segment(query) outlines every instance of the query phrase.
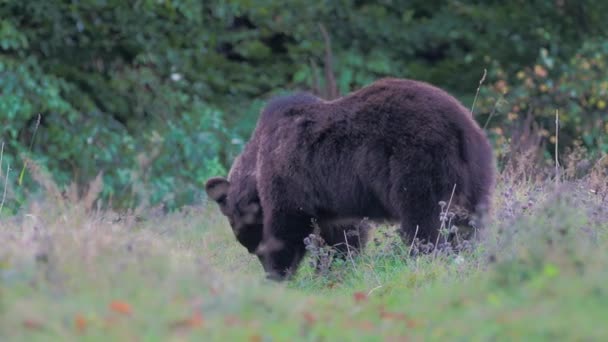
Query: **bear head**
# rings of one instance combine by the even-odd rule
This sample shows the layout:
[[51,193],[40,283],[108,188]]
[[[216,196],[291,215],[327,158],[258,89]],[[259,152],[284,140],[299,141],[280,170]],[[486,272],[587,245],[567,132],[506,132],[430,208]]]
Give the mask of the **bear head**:
[[221,177],[213,177],[206,182],[205,189],[208,197],[217,203],[221,211],[228,219],[233,232],[236,238],[251,254],[255,254],[259,246],[262,239],[263,225],[263,215],[256,189],[250,185],[244,184],[232,184],[228,179]]

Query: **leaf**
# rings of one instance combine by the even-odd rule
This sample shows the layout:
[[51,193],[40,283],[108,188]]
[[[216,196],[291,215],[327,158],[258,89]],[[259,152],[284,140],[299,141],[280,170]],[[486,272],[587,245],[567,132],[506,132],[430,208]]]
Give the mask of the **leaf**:
[[75,328],[79,333],[83,333],[86,329],[88,324],[88,321],[85,316],[81,314],[77,314],[74,318],[74,324]]
[[42,330],[44,327],[42,323],[42,322],[39,321],[34,319],[26,319],[23,321],[23,325],[26,329],[31,330]]
[[111,302],[109,306],[110,310],[114,311],[114,312],[122,314],[129,315],[132,313],[132,309],[129,303],[120,300],[116,300]]
[[363,302],[367,300],[367,295],[365,292],[359,291],[360,292],[355,292],[353,295],[355,302],[359,303]]
[[305,321],[308,325],[313,325],[316,321],[317,320],[315,316],[311,313],[307,311],[306,311],[302,313],[302,315]]
[[404,321],[408,319],[407,315],[404,313],[394,312],[390,312],[383,309],[380,309],[380,316],[382,319],[391,320],[404,320]]
[[256,334],[257,335],[253,335],[249,337],[249,341],[252,342],[260,342],[262,341],[262,337],[261,336]]
[[405,322],[408,328],[414,328],[418,326],[419,324],[418,322],[410,318],[407,314],[400,312],[393,312],[387,311],[383,308],[380,308],[380,310],[379,314],[381,319],[386,320],[392,320],[401,321]]
[[189,317],[188,318],[175,321],[170,324],[170,327],[175,330],[181,330],[197,328],[202,326],[204,321],[203,318],[202,314],[199,312],[195,312]]
[[111,327],[115,325],[119,322],[118,317],[115,316],[117,315],[106,315],[103,320],[103,324],[106,329]]
[[224,323],[229,326],[236,326],[240,324],[240,322],[239,318],[233,315],[229,315],[224,318]]
[[534,72],[538,77],[542,78],[546,77],[548,73],[547,73],[546,69],[539,65],[535,65],[534,68]]
[[360,321],[357,326],[361,329],[365,331],[369,331],[373,330],[374,326],[374,325],[371,321],[365,320],[364,321]]

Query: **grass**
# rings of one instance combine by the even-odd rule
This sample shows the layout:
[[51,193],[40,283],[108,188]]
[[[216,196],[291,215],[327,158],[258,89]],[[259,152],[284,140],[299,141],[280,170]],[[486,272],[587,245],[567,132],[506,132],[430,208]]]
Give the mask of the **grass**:
[[179,213],[160,214],[150,210],[127,215],[95,209],[90,195],[81,200],[53,195],[56,189],[50,188],[46,199],[34,200],[17,215],[0,217],[0,337],[2,341],[73,340],[180,341],[184,340],[307,341],[338,340],[398,341],[411,340],[608,340],[608,286],[608,201],[604,185],[608,178],[590,174],[580,179],[567,181],[557,191],[552,182],[515,181],[515,177],[502,177],[496,190],[494,211],[482,243],[474,249],[457,255],[444,254],[406,257],[409,247],[398,243],[391,227],[379,227],[362,256],[335,262],[323,277],[315,274],[308,258],[293,281],[279,284],[263,280],[261,265],[235,241],[227,224],[214,205],[185,208]]

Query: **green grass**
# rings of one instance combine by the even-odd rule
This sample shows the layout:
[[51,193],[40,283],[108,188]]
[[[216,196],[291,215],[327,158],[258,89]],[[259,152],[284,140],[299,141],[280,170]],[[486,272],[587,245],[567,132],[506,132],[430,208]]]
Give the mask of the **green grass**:
[[557,196],[551,186],[502,183],[496,193],[494,215],[480,247],[459,256],[441,254],[407,258],[407,247],[395,243],[389,227],[381,227],[362,256],[335,263],[327,275],[317,276],[306,259],[294,281],[278,284],[264,280],[260,264],[235,241],[226,221],[213,206],[187,209],[170,215],[143,214],[144,221],[108,212],[85,211],[82,203],[64,200],[46,200],[33,203],[16,216],[0,218],[0,339],[4,341],[97,340],[156,341],[209,340],[283,341],[410,340],[608,340],[608,224],[607,201],[588,191],[586,182],[577,182]]

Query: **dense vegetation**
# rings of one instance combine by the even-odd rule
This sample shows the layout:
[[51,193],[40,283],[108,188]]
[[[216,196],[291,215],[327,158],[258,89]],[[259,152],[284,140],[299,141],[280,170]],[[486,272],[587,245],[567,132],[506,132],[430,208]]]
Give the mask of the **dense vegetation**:
[[[329,1],[196,1],[192,0],[128,1],[7,0],[0,2],[0,141],[4,146],[1,176],[11,167],[5,210],[17,208],[36,187],[30,168],[46,169],[61,188],[72,182],[82,185],[103,171],[103,198],[116,207],[160,202],[169,207],[195,202],[201,198],[201,183],[210,175],[223,174],[250,134],[263,101],[274,93],[307,88],[328,98],[358,88],[382,76],[408,77],[432,82],[455,93],[469,106],[485,68],[488,72],[476,107],[476,117],[487,127],[501,156],[508,145],[514,127],[538,122],[537,130],[548,151],[553,151],[554,112],[559,109],[563,132],[561,147],[577,144],[592,152],[608,151],[606,140],[607,64],[608,46],[604,16],[608,3],[600,0],[576,1]],[[325,72],[330,51],[335,85]]]

